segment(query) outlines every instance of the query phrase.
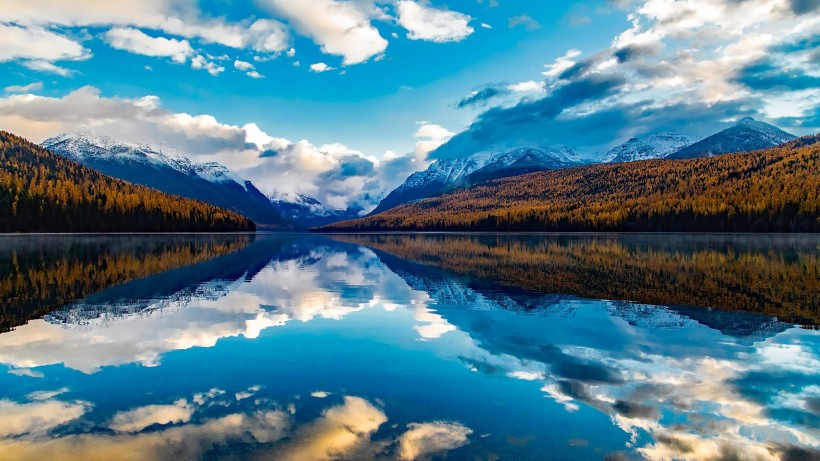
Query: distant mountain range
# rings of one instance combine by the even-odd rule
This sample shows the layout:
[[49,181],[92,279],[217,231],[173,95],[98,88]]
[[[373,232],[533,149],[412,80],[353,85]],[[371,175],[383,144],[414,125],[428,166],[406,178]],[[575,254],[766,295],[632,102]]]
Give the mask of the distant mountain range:
[[[357,209],[337,210],[326,206],[316,199],[306,195],[270,198],[257,189],[252,182],[238,176],[219,163],[196,163],[174,149],[122,142],[87,131],[74,131],[48,139],[41,144],[53,152],[114,177],[176,195],[199,200],[240,213],[253,220],[261,229],[276,230],[317,227],[361,217],[366,210]],[[429,198],[490,181],[538,172],[571,168],[596,162],[582,158],[569,146],[523,146],[516,148],[477,152],[463,157],[437,160],[424,171],[412,174],[398,187],[389,193],[369,215],[373,216],[401,205]],[[609,151],[599,162],[616,163],[666,158],[671,159],[699,158],[734,152],[745,152],[772,147],[794,139],[792,135],[773,126],[747,117],[733,126],[697,142],[683,134],[673,131],[650,132],[630,139]]]
[[[561,146],[547,147],[521,147],[491,152],[480,152],[455,159],[437,160],[424,171],[415,173],[385,198],[370,215],[375,215],[400,205],[440,195],[446,192],[480,183],[534,172],[554,170],[594,163],[580,158],[572,148]],[[773,126],[748,117],[741,120],[735,125],[698,142],[676,131],[653,132],[632,138],[609,151],[602,159],[602,163],[616,163],[665,158],[674,159],[695,158],[735,152],[746,152],[773,147],[796,138],[792,135]]]
[[111,176],[168,193],[202,201],[232,210],[251,219],[262,229],[285,229],[293,227],[271,203],[269,198],[262,193],[249,181],[245,181],[229,171],[226,167],[214,162],[199,164],[172,149],[120,142],[105,136],[101,136],[89,131],[74,131],[47,139],[41,146],[59,155]]
[[462,158],[439,160],[430,165],[425,171],[414,173],[403,184],[386,196],[371,214],[376,214],[402,204],[435,196],[455,188],[466,187],[485,181],[545,170],[565,168],[582,164],[581,159],[573,149],[563,146],[553,146],[549,147],[526,147],[490,152],[480,152]]
[[773,147],[795,139],[795,136],[771,125],[756,120],[750,117],[745,117],[733,126],[684,148],[666,157],[672,159],[699,158],[738,152],[746,152]]
[[306,195],[301,194],[295,199],[271,199],[271,202],[280,212],[286,218],[305,227],[315,227],[329,224],[335,222],[358,218],[362,216],[361,210],[351,209],[342,210],[329,208],[316,199]]
[[377,215],[327,226],[322,230],[347,232],[372,231],[615,231],[820,232],[820,210],[817,206],[816,197],[820,184],[817,166],[820,161],[820,135],[813,135],[773,148],[749,153],[680,160],[658,160],[609,164],[597,164],[506,178],[451,192],[419,202],[402,205]]

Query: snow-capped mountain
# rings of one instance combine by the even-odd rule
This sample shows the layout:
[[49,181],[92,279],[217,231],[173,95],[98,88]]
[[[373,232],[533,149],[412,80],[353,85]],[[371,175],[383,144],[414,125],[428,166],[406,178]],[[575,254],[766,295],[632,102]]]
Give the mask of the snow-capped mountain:
[[746,152],[773,147],[795,139],[795,136],[778,128],[763,122],[758,121],[750,117],[745,117],[733,126],[682,149],[668,156],[669,159],[701,158],[730,153],[741,152]]
[[291,226],[265,196],[249,181],[243,179],[228,170],[225,166],[214,162],[196,163],[172,148],[122,142],[86,130],[65,133],[43,141],[42,146],[60,155],[111,176],[168,193],[202,201],[238,212],[253,220],[261,228],[287,228]]
[[438,160],[429,166],[425,171],[414,173],[401,185],[385,197],[371,214],[376,214],[405,203],[435,196],[451,189],[469,186],[480,182],[545,170],[565,168],[582,164],[581,160],[574,150],[565,146],[551,146],[549,147],[523,147],[506,150],[479,152],[469,156],[460,158]]
[[684,148],[692,144],[693,140],[685,135],[675,132],[660,132],[656,133],[651,133],[635,137],[614,148],[607,153],[603,160],[605,163],[626,162],[663,158]]
[[300,194],[294,198],[286,197],[278,198],[274,198],[270,201],[282,214],[285,218],[305,227],[316,227],[340,221],[355,219],[361,217],[361,210],[351,209],[334,209],[322,204],[319,200],[306,195]]

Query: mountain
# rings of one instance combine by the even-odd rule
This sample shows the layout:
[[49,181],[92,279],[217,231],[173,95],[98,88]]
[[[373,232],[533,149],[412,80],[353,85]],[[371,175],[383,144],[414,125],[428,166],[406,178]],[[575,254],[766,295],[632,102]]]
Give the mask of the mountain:
[[325,231],[646,231],[820,232],[820,208],[816,199],[820,184],[817,166],[820,160],[820,135],[814,135],[766,150],[696,159],[678,160],[650,160],[638,162],[599,164],[542,172],[488,182],[465,190],[458,190],[424,201],[403,205],[377,215],[324,227]]
[[163,232],[254,231],[256,226],[249,219],[231,211],[202,202],[160,192],[111,177],[60,156],[22,138],[0,130],[0,232]]
[[552,146],[550,147],[524,147],[508,150],[479,152],[469,156],[460,158],[438,160],[429,166],[425,171],[414,173],[401,185],[385,197],[371,214],[377,214],[402,204],[438,195],[452,189],[467,187],[481,182],[539,171],[564,168],[581,164],[581,160],[573,149],[563,146]]
[[677,152],[693,143],[692,139],[686,136],[676,132],[660,132],[658,133],[651,133],[636,137],[630,139],[624,143],[614,148],[607,153],[603,161],[611,163],[618,162],[625,162],[654,159],[663,158],[673,153]]
[[262,229],[285,229],[293,227],[258,189],[249,181],[243,180],[222,165],[214,162],[196,163],[173,149],[121,142],[89,131],[76,131],[59,135],[43,142],[42,146],[64,157],[111,176],[168,193],[205,202],[237,212],[250,218]]
[[351,209],[333,209],[326,206],[316,199],[306,195],[300,194],[294,199],[272,199],[271,202],[276,208],[285,218],[298,224],[304,227],[315,227],[329,224],[340,221],[359,218],[361,215],[361,210]]
[[740,152],[747,152],[774,147],[795,139],[795,136],[771,125],[756,120],[750,117],[742,119],[733,126],[682,149],[665,157],[671,159],[680,159],[710,157],[716,155]]

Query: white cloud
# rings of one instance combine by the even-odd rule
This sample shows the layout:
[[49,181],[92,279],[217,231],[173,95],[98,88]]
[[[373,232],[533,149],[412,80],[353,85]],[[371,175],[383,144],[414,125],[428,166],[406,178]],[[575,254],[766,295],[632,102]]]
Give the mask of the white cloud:
[[27,395],[28,400],[34,400],[39,401],[50,400],[57,396],[65,393],[69,391],[69,389],[64,387],[57,390],[51,391],[36,391]]
[[422,40],[440,43],[458,41],[463,40],[474,32],[473,28],[469,26],[470,16],[458,12],[443,10],[425,6],[411,0],[401,0],[398,4],[398,21],[400,25],[409,31],[408,37],[412,40]]
[[425,457],[429,455],[458,448],[468,444],[468,436],[474,432],[462,424],[447,422],[433,422],[429,423],[412,423],[408,425],[409,429],[399,437],[399,458],[405,460],[413,460]]
[[152,425],[156,424],[187,423],[191,419],[194,409],[186,400],[181,399],[170,405],[152,405],[141,407],[132,410],[116,413],[108,426],[119,432],[138,432]]
[[234,67],[238,70],[245,72],[247,76],[257,79],[265,77],[255,70],[255,66],[251,63],[244,61],[238,60],[234,60]]
[[26,67],[32,70],[43,72],[56,74],[65,77],[71,76],[75,71],[58,66],[50,62],[38,60],[34,61],[25,61],[21,64]]
[[381,54],[386,50],[388,43],[371,23],[371,16],[376,14],[375,7],[364,2],[358,2],[331,0],[267,0],[263,3],[276,13],[284,16],[301,32],[311,37],[321,48],[324,53],[342,56],[344,66],[361,63]]
[[536,92],[540,92],[544,91],[546,86],[545,82],[541,81],[529,80],[530,81],[521,82],[514,84],[509,85],[508,88],[511,91],[519,93]]
[[[380,160],[338,143],[316,145],[306,140],[296,141],[271,136],[252,123],[241,126],[226,124],[207,114],[174,113],[162,107],[156,96],[133,98],[103,97],[97,88],[86,86],[59,98],[30,95],[10,95],[0,98],[0,127],[38,142],[63,132],[85,127],[123,141],[142,143],[148,140],[155,144],[172,146],[199,162],[214,161],[222,163],[241,176],[251,180],[266,194],[293,198],[300,194],[312,195],[325,204],[341,208],[356,206],[369,211],[385,193],[395,187],[412,172],[424,166],[415,156],[401,156],[387,160]],[[428,127],[420,130],[437,138],[424,140],[440,143],[448,132],[439,130],[433,134]]]
[[377,431],[380,426],[388,420],[384,412],[367,401],[359,397],[344,396],[344,404],[326,409],[322,416],[307,426],[300,428],[292,438],[294,442],[278,451],[277,458],[284,461],[323,460],[357,458],[348,455],[358,448],[365,448],[369,441],[371,434]]
[[25,85],[14,85],[8,86],[4,88],[5,92],[10,93],[26,93],[34,91],[40,91],[43,87],[42,82],[35,82]]
[[483,28],[488,29],[492,29],[494,28],[490,25],[486,23],[482,23],[479,25]]
[[216,76],[223,72],[225,68],[211,61],[202,55],[195,55],[191,60],[191,67],[194,69],[203,69],[213,76]]
[[234,67],[237,69],[242,71],[246,71],[254,69],[254,65],[248,62],[243,61],[239,60],[235,60],[234,63]]
[[248,30],[248,34],[245,40],[253,49],[258,51],[279,53],[287,49],[289,45],[290,38],[286,28],[281,22],[268,19],[259,19],[254,22]]
[[[63,60],[80,60],[89,58],[91,53],[79,43],[64,36],[53,32],[42,27],[33,26],[27,27],[0,23],[0,36],[2,36],[3,43],[0,49],[0,62],[22,59],[47,62]],[[5,4],[2,9],[7,9]]]
[[266,52],[279,52],[287,47],[288,35],[285,26],[280,22],[269,19],[259,19],[249,26],[245,23],[231,23],[219,18],[211,18],[204,15],[193,6],[161,0],[147,0],[136,2],[117,0],[104,1],[96,0],[75,0],[68,2],[61,0],[32,0],[24,2],[12,2],[5,5],[0,12],[0,22],[24,24],[74,27],[95,26],[130,26],[157,30],[191,39],[195,38],[204,43],[214,43],[237,49],[249,48]]
[[318,62],[320,63],[315,63],[310,65],[310,71],[317,73],[321,73],[326,72],[332,70],[334,70],[334,68],[330,66],[323,62]]
[[416,156],[423,159],[430,152],[442,145],[454,136],[454,133],[439,125],[425,122],[421,122],[414,136],[419,139],[415,146],[415,152]]
[[152,37],[137,29],[131,28],[114,28],[106,32],[105,37],[109,44],[114,48],[123,50],[142,55],[154,57],[168,57],[177,63],[184,63],[194,52],[190,44],[187,40],[179,40],[171,38],[159,37]]
[[554,78],[575,65],[576,63],[575,59],[581,55],[580,51],[576,49],[572,49],[567,51],[564,55],[556,59],[554,63],[545,66],[547,70],[543,72],[543,76]]
[[24,435],[41,435],[58,426],[78,418],[89,409],[89,405],[81,402],[73,403],[51,400],[26,403],[19,403],[6,400],[0,400],[0,412],[3,416],[0,420],[0,439]]

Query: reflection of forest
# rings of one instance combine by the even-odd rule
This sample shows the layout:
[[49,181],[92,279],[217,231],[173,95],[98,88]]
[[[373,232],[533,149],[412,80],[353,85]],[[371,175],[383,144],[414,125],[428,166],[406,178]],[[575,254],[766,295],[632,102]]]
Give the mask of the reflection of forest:
[[687,305],[756,312],[776,316],[782,320],[810,326],[820,325],[820,266],[818,262],[818,240],[812,237],[696,236],[604,236],[522,237],[439,234],[435,235],[334,235],[337,240],[364,245],[410,260],[439,267],[460,274],[547,293],[558,293],[598,299],[625,300],[656,305]]
[[195,264],[242,249],[254,240],[252,235],[227,235],[169,236],[104,237],[100,236],[17,236],[3,237],[0,241],[0,332],[5,332],[63,306],[68,303],[109,287],[183,266]]

